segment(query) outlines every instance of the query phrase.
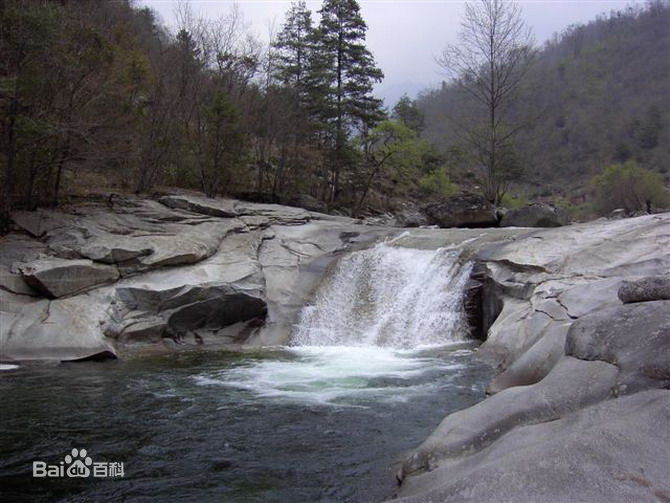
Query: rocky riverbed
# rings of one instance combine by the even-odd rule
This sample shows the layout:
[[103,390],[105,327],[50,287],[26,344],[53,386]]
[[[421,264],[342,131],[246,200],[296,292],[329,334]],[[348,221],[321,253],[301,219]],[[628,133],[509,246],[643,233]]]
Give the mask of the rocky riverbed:
[[114,197],[103,203],[82,204],[57,211],[16,212],[13,219],[20,230],[0,239],[0,361],[10,363],[25,360],[73,360],[122,356],[129,352],[286,344],[297,313],[335,259],[348,252],[388,238],[396,246],[430,249],[454,246],[475,263],[466,297],[471,320],[487,338],[478,354],[499,369],[489,386],[490,398],[447,417],[429,438],[407,457],[398,474],[402,501],[670,501],[670,295],[670,213],[612,221],[604,220],[543,230],[520,228],[490,229],[398,229],[287,207],[179,194],[154,200]]

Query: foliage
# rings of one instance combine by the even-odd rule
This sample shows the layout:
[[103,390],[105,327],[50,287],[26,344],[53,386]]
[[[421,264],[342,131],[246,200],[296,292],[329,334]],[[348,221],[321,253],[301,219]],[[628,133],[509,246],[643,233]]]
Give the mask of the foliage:
[[108,185],[138,192],[152,191],[158,183],[201,189],[206,195],[264,193],[289,199],[303,193],[337,204],[354,204],[358,189],[351,182],[367,173],[365,155],[355,137],[373,128],[383,117],[381,102],[372,96],[372,85],[383,77],[365,43],[366,26],[356,0],[324,0],[319,27],[313,26],[305,1],[292,5],[281,31],[267,48],[248,33],[239,9],[233,6],[217,19],[198,18],[186,3],[179,3],[174,33],[159,25],[151,9],[135,7],[131,0],[114,2],[35,0],[5,0],[0,8],[0,184],[2,188],[0,227],[6,227],[11,209],[58,203],[60,196],[70,190],[84,190],[82,180],[106,179]]
[[419,134],[424,130],[424,115],[419,109],[414,101],[413,102],[405,93],[394,106],[392,114],[392,118],[401,122],[406,126]]
[[367,131],[357,139],[364,154],[365,164],[359,175],[356,185],[361,188],[361,194],[356,208],[358,212],[362,206],[375,179],[380,178],[391,180],[393,185],[406,185],[415,180],[418,173],[430,148],[428,142],[419,138],[415,131],[399,121],[385,120],[371,130]]
[[664,185],[663,179],[661,175],[642,168],[635,161],[628,161],[622,164],[614,164],[605,168],[602,173],[593,178],[593,184],[596,194],[596,209],[605,214],[615,209],[622,208],[629,212],[642,211],[650,211],[656,208],[666,208],[670,203],[670,194]]
[[514,195],[506,194],[502,197],[500,205],[504,207],[511,209],[520,208],[528,205],[530,201],[522,195]]
[[426,194],[442,197],[448,197],[454,195],[458,190],[457,186],[451,182],[445,168],[437,168],[422,177],[419,181],[419,186]]
[[[514,182],[526,184],[530,192],[549,187],[555,196],[561,193],[582,194],[589,181],[603,165],[633,160],[653,171],[664,173],[670,168],[670,109],[666,105],[670,82],[670,59],[667,54],[670,43],[670,2],[653,0],[600,16],[588,24],[570,26],[548,42],[539,50],[518,91],[518,97],[506,110],[506,117],[526,123],[527,127],[519,129],[514,144],[520,157],[529,161],[528,168]],[[463,128],[472,124],[469,119],[477,111],[463,88],[456,83],[444,83],[441,88],[424,92],[415,102],[426,118],[424,136],[444,151],[455,145],[463,145]],[[580,208],[586,201],[574,200]]]

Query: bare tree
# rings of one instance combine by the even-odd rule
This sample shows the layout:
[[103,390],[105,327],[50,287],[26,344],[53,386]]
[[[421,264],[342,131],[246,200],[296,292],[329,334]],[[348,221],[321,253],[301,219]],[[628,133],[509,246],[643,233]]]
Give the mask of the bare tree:
[[498,204],[506,191],[510,176],[516,166],[512,141],[515,135],[524,125],[514,125],[505,120],[510,105],[517,98],[522,82],[533,59],[533,37],[521,18],[520,8],[514,3],[506,0],[480,0],[467,4],[459,35],[459,43],[448,46],[437,60],[439,65],[451,76],[473,101],[475,106],[485,114],[485,119],[463,126],[466,138],[472,150],[474,159],[484,168],[484,175],[481,181],[483,194],[492,204]]

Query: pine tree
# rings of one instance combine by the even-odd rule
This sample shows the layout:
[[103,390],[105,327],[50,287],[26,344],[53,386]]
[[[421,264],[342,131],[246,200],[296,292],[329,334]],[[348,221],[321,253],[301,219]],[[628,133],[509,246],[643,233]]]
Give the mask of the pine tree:
[[361,15],[359,6],[356,0],[325,0],[320,12],[321,18],[320,24],[314,35],[314,46],[310,68],[310,99],[320,119],[329,132],[332,149],[330,163],[331,202],[338,196],[341,172],[344,166],[349,163],[350,153],[347,143],[351,132],[356,129],[367,129],[372,127],[383,118],[382,101],[372,97],[373,84],[382,80],[383,72],[375,66],[374,57],[365,46],[365,35],[367,27]]
[[407,94],[403,94],[394,107],[392,113],[392,118],[398,120],[406,126],[418,133],[422,132],[424,128],[424,116],[414,101],[407,96]]
[[277,57],[275,77],[282,84],[293,87],[301,103],[305,97],[305,82],[307,78],[309,55],[313,31],[311,13],[307,8],[305,1],[302,0],[296,3],[292,3],[281,31],[272,46],[277,52]]

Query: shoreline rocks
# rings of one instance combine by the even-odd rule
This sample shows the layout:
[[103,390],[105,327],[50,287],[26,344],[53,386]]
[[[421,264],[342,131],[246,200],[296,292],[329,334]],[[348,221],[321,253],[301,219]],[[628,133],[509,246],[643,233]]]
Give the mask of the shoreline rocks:
[[587,500],[637,501],[670,500],[670,390],[670,302],[667,298],[667,273],[670,269],[670,213],[544,229],[403,229],[366,225],[345,217],[335,217],[295,208],[177,194],[157,201],[118,197],[112,205],[86,204],[63,211],[17,212],[15,221],[25,232],[0,237],[0,360],[72,360],[110,357],[125,353],[199,347],[235,347],[286,344],[296,315],[331,264],[342,254],[393,236],[393,245],[427,249],[459,245],[476,263],[468,295],[469,308],[487,337],[477,353],[500,370],[489,386],[490,398],[449,416],[402,464],[398,501],[564,501]]
[[87,203],[59,211],[16,212],[14,222],[26,232],[0,237],[0,360],[72,360],[101,355],[111,356],[149,345],[171,349],[194,344],[205,348],[239,344],[272,345],[287,343],[295,315],[318,282],[328,263],[349,247],[396,233],[397,229],[361,225],[349,218],[324,215],[299,208],[179,194],[161,197],[159,201],[117,196],[109,204]]
[[601,501],[670,501],[670,301],[665,299],[665,276],[670,268],[670,214],[658,214],[626,220],[601,221],[533,232],[508,243],[479,248],[476,280],[482,284],[483,311],[496,317],[478,354],[500,370],[487,389],[493,395],[471,408],[447,416],[431,436],[405,459],[398,474],[398,502]]

